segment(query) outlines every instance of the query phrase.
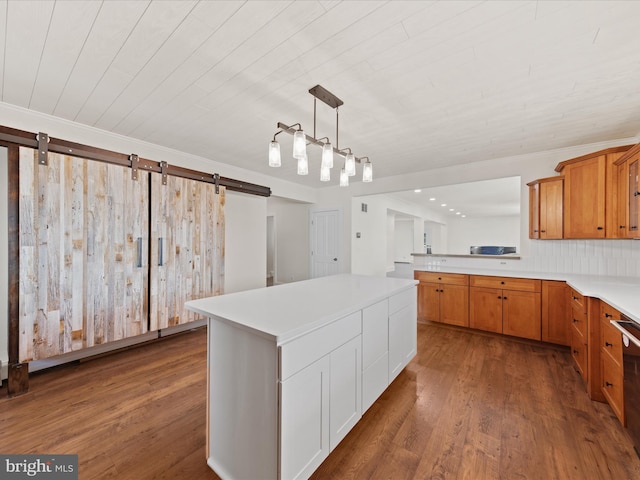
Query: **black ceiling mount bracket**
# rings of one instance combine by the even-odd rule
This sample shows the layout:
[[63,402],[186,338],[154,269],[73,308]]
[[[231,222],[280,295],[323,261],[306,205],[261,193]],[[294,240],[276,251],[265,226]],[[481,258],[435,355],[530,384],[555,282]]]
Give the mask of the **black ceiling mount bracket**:
[[344,102],[320,85],[313,86],[309,91],[314,97],[320,100],[331,107],[335,109],[344,104]]
[[38,143],[38,161],[39,165],[48,166],[48,161],[47,157],[48,155],[48,148],[49,138],[47,133],[40,132],[36,135],[36,139]]
[[137,181],[138,179],[139,158],[137,154],[132,154],[130,155],[131,165],[131,170],[132,168],[131,176],[132,180]]
[[215,193],[218,194],[219,194],[219,182],[220,178],[219,174],[215,173],[214,173],[213,177],[215,186]]

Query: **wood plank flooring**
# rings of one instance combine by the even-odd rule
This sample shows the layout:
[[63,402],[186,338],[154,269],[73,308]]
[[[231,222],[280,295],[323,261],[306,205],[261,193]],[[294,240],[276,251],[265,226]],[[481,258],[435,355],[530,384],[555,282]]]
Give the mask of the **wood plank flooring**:
[[[568,350],[436,324],[418,324],[418,355],[314,474],[313,479],[607,479],[640,479],[640,464],[628,436],[607,405],[589,401],[580,377],[574,372]],[[8,400],[5,385],[0,391],[0,453],[78,453],[80,479],[218,479],[205,462],[206,331],[199,329],[141,347],[31,375],[29,394]]]

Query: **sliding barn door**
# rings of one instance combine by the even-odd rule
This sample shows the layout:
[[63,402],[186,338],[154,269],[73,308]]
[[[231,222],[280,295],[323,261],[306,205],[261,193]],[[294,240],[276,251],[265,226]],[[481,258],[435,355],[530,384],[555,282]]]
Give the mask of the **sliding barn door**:
[[38,165],[36,150],[20,147],[20,362],[27,362],[145,333],[148,320],[148,277],[149,173],[141,173],[137,181],[132,180],[130,168],[56,154],[48,153],[48,166]]
[[150,322],[152,330],[164,328],[193,321],[202,317],[185,309],[183,304],[189,300],[223,294],[224,270],[224,213],[225,191],[221,186],[217,195],[213,184],[171,176],[167,177],[167,184],[163,185],[161,175],[152,175],[151,225]]

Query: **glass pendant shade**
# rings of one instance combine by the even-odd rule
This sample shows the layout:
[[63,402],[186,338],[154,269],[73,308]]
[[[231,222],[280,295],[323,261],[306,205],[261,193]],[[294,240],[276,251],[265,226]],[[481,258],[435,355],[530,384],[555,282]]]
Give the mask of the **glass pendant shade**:
[[330,171],[331,171],[329,167],[323,165],[322,167],[321,165],[320,177],[320,181],[325,182],[331,181],[330,180]]
[[300,159],[307,156],[306,147],[306,138],[304,133],[301,129],[294,132],[293,147],[293,158]]
[[349,186],[349,177],[346,172],[344,167],[343,169],[342,167],[340,174],[340,185],[341,187],[345,187]]
[[372,165],[370,161],[368,160],[367,159],[363,166],[363,177],[362,181],[366,183],[372,182],[373,178],[372,171]]
[[279,143],[274,140],[269,143],[269,167],[281,167],[281,162],[280,147]]
[[297,174],[300,175],[308,175],[308,158],[306,154],[302,157],[298,159],[297,170]]
[[345,170],[348,176],[355,176],[356,174],[356,167],[355,156],[350,153],[346,155],[345,162]]
[[328,166],[328,168],[333,168],[333,148],[330,142],[328,142],[322,146],[322,164]]

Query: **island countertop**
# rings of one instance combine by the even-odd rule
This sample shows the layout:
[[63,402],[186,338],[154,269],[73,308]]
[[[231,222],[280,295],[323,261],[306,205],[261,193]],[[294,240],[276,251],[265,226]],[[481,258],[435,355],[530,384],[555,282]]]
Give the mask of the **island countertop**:
[[377,277],[347,274],[340,274],[325,277],[211,297],[190,301],[185,304],[188,309],[273,339],[280,345],[308,332],[340,318],[349,313],[375,303],[394,294],[410,288],[419,283],[412,279]]

